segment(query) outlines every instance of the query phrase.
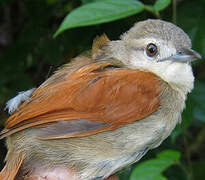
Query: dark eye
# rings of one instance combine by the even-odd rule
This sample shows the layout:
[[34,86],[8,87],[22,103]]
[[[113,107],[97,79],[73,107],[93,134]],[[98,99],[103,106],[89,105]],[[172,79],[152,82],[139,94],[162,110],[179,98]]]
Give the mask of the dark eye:
[[152,43],[151,43],[147,45],[146,50],[147,55],[151,57],[155,56],[157,54],[158,50],[156,45]]

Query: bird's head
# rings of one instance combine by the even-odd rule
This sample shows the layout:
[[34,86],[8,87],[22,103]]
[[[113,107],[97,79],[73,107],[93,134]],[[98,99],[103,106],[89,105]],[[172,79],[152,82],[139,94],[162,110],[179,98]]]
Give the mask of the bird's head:
[[[173,24],[165,21],[159,20],[147,20],[135,24],[130,30],[122,35],[120,41],[111,41],[110,46],[111,52],[113,49],[113,56],[121,61],[128,67],[134,69],[138,69],[146,71],[150,71],[156,74],[164,80],[175,88],[183,89],[183,91],[190,92],[193,87],[194,78],[192,73],[192,69],[190,65],[191,61],[201,58],[200,54],[195,51],[191,49],[191,41],[187,34],[180,28]],[[114,45],[118,43],[118,46]]]

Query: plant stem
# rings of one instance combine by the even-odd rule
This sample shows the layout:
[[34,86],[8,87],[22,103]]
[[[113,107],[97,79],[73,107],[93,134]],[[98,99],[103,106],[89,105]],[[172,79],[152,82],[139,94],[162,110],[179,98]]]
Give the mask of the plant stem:
[[189,171],[182,165],[180,161],[176,161],[176,165],[178,165],[182,170],[187,177],[191,176],[189,175]]
[[146,11],[147,11],[153,14],[156,18],[160,19],[161,18],[160,15],[159,11],[156,11],[152,6],[146,5],[144,6],[146,7],[144,7]]
[[173,0],[172,3],[173,14],[172,19],[173,23],[176,24],[177,19],[176,21],[177,15],[177,0]]
[[186,132],[183,121],[182,124],[183,137],[185,149],[186,158],[188,163],[189,172],[187,178],[189,179],[187,180],[192,180],[193,178],[193,172],[191,158],[189,147],[186,136]]
[[193,144],[190,145],[190,149],[189,147],[191,154],[193,152],[197,152],[197,151],[201,146],[203,143],[205,139],[205,128],[201,129],[196,138],[196,139]]
[[161,18],[160,15],[159,11],[155,11],[155,13],[154,13],[157,18],[160,19]]

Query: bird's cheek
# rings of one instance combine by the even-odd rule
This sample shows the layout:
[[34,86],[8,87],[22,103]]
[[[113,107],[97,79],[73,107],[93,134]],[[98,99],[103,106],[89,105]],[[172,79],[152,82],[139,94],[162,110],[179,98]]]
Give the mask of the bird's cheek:
[[143,52],[138,52],[140,53],[134,52],[136,53],[131,53],[129,59],[129,65],[132,67],[136,68],[141,67],[145,67],[149,66],[150,62],[151,64],[151,59],[146,58]]

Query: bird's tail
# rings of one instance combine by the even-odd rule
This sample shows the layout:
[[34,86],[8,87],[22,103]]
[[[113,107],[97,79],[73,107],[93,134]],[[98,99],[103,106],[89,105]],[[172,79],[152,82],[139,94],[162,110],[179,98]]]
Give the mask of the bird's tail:
[[11,161],[7,161],[6,165],[4,167],[0,173],[0,180],[15,180],[15,178],[24,159],[23,156],[17,156],[15,160],[15,162],[13,159],[11,163]]

